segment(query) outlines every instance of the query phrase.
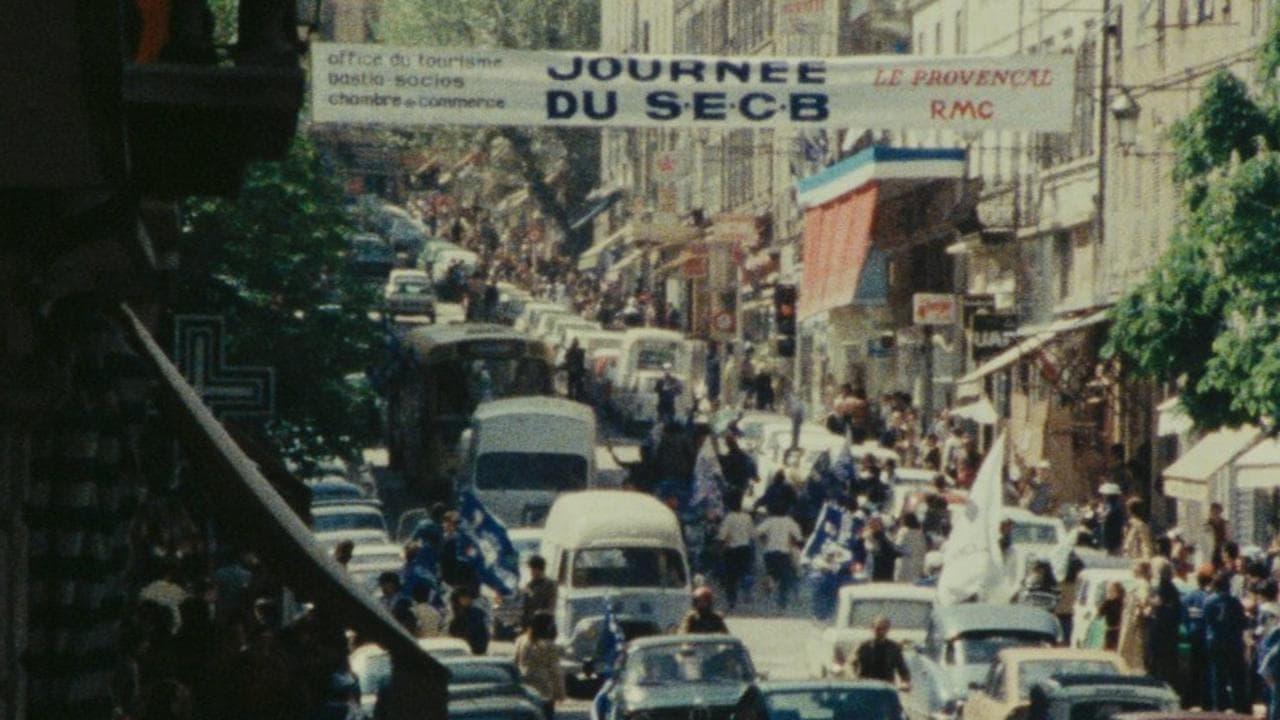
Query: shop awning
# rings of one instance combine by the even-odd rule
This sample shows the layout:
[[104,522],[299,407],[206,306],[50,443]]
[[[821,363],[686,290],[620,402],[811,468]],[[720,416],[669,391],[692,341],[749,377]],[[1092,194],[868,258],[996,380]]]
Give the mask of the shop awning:
[[1255,426],[1246,425],[1233,429],[1223,429],[1210,433],[1203,438],[1164,471],[1163,475],[1168,479],[1206,483],[1212,475],[1232,462],[1245,451],[1255,444],[1261,436],[1261,430]]
[[646,251],[642,248],[635,249],[621,258],[609,268],[606,274],[607,278],[614,279],[620,276],[622,272],[634,265],[642,258]]
[[597,266],[603,254],[621,242],[625,236],[626,232],[625,227],[613,233],[606,239],[591,246],[580,255],[578,261],[578,270],[584,270],[589,269]]
[[1268,489],[1280,487],[1280,441],[1272,436],[1263,440],[1241,455],[1234,463],[1236,471],[1236,487],[1240,489]]
[[945,179],[962,179],[964,174],[965,151],[960,149],[896,148],[873,146],[795,183],[797,201],[804,209],[803,272],[800,285],[798,317],[801,322],[814,315],[864,299],[875,305],[878,298],[858,298],[858,293],[874,238],[875,214],[878,201],[917,183]]
[[570,221],[570,229],[575,230],[591,222],[602,213],[606,211],[622,197],[623,191],[619,189],[595,192],[586,198],[586,206]]
[[131,344],[157,379],[162,409],[184,451],[201,470],[201,476],[209,485],[210,511],[237,541],[263,558],[285,584],[367,640],[382,646],[391,654],[394,670],[384,707],[387,718],[445,718],[447,671],[421,648],[399,623],[318,546],[311,532],[217,420],[169,359],[128,305],[120,305],[119,321]]
[[985,396],[981,396],[976,400],[952,409],[950,415],[970,420],[981,425],[995,425],[998,419],[998,415],[991,401]]
[[974,382],[992,373],[1005,368],[1025,356],[1037,351],[1063,334],[1086,328],[1104,322],[1108,316],[1108,310],[1101,310],[1083,317],[1065,319],[1031,329],[1030,336],[988,360],[978,367],[960,378],[957,382],[963,384]]
[[1156,408],[1157,416],[1157,436],[1182,435],[1193,430],[1193,422],[1181,406],[1178,396],[1174,396],[1159,404]]

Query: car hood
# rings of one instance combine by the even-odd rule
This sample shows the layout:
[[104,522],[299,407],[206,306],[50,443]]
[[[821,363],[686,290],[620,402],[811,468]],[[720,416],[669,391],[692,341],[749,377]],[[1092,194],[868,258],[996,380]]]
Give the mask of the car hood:
[[623,696],[628,710],[652,710],[690,707],[735,706],[748,687],[747,683],[723,682],[725,683],[675,683],[652,685],[634,685],[624,688]]

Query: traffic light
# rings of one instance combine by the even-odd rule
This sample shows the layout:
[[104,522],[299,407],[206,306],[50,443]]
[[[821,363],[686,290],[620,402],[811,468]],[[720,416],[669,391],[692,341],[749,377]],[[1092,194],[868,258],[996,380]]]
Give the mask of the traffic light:
[[796,289],[794,285],[776,285],[774,292],[775,324],[779,335],[788,338],[793,338],[796,334]]

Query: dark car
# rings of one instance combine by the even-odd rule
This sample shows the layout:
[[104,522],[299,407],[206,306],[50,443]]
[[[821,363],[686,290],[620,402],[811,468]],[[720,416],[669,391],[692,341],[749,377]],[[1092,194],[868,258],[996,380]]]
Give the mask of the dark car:
[[437,658],[450,673],[448,691],[451,699],[472,698],[507,697],[521,699],[540,705],[544,700],[537,691],[522,682],[519,671],[512,659],[488,656],[450,656]]
[[543,720],[544,716],[542,708],[537,704],[526,700],[510,697],[458,697],[451,694],[448,706],[448,719],[453,720]]
[[876,681],[798,681],[788,682],[761,683],[748,689],[739,702],[734,720],[903,720],[903,711],[896,690],[887,683]]
[[1032,685],[1026,720],[1114,720],[1123,715],[1137,713],[1171,713],[1179,710],[1180,698],[1165,682],[1147,676],[1094,674],[1061,674]]
[[363,489],[352,483],[336,478],[324,478],[307,484],[311,492],[311,501],[312,505],[326,503],[360,501],[368,499]]
[[376,278],[384,278],[393,269],[395,262],[395,253],[391,246],[379,236],[375,234],[360,234],[351,237],[348,255],[348,262],[353,272],[363,277]]
[[661,635],[635,640],[629,643],[619,659],[616,675],[602,692],[608,694],[611,720],[626,720],[637,717],[668,718],[696,717],[700,720],[730,720],[745,692],[757,678],[749,653],[739,638],[725,635]]

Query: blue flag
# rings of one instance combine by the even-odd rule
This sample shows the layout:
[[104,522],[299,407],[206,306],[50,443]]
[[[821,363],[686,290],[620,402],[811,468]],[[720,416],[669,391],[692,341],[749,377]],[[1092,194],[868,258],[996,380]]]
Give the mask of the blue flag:
[[690,499],[691,509],[699,509],[714,518],[722,518],[725,514],[725,510],[721,486],[723,482],[723,473],[711,439],[710,436],[704,440],[695,462],[692,495]]
[[809,564],[820,558],[830,555],[834,555],[841,559],[851,557],[861,526],[859,518],[852,513],[834,504],[824,503],[819,513],[812,532],[806,543],[802,552],[802,563]]
[[613,704],[609,696],[613,688],[613,678],[616,662],[626,639],[614,613],[612,603],[607,603],[599,640],[597,646],[596,659],[592,661],[597,674],[606,680],[592,701],[591,716],[592,720],[607,720]]
[[460,559],[471,564],[475,569],[480,581],[502,595],[509,596],[517,592],[519,584],[519,554],[510,539],[506,527],[488,511],[471,491],[463,491],[460,498],[460,536],[459,549]]

